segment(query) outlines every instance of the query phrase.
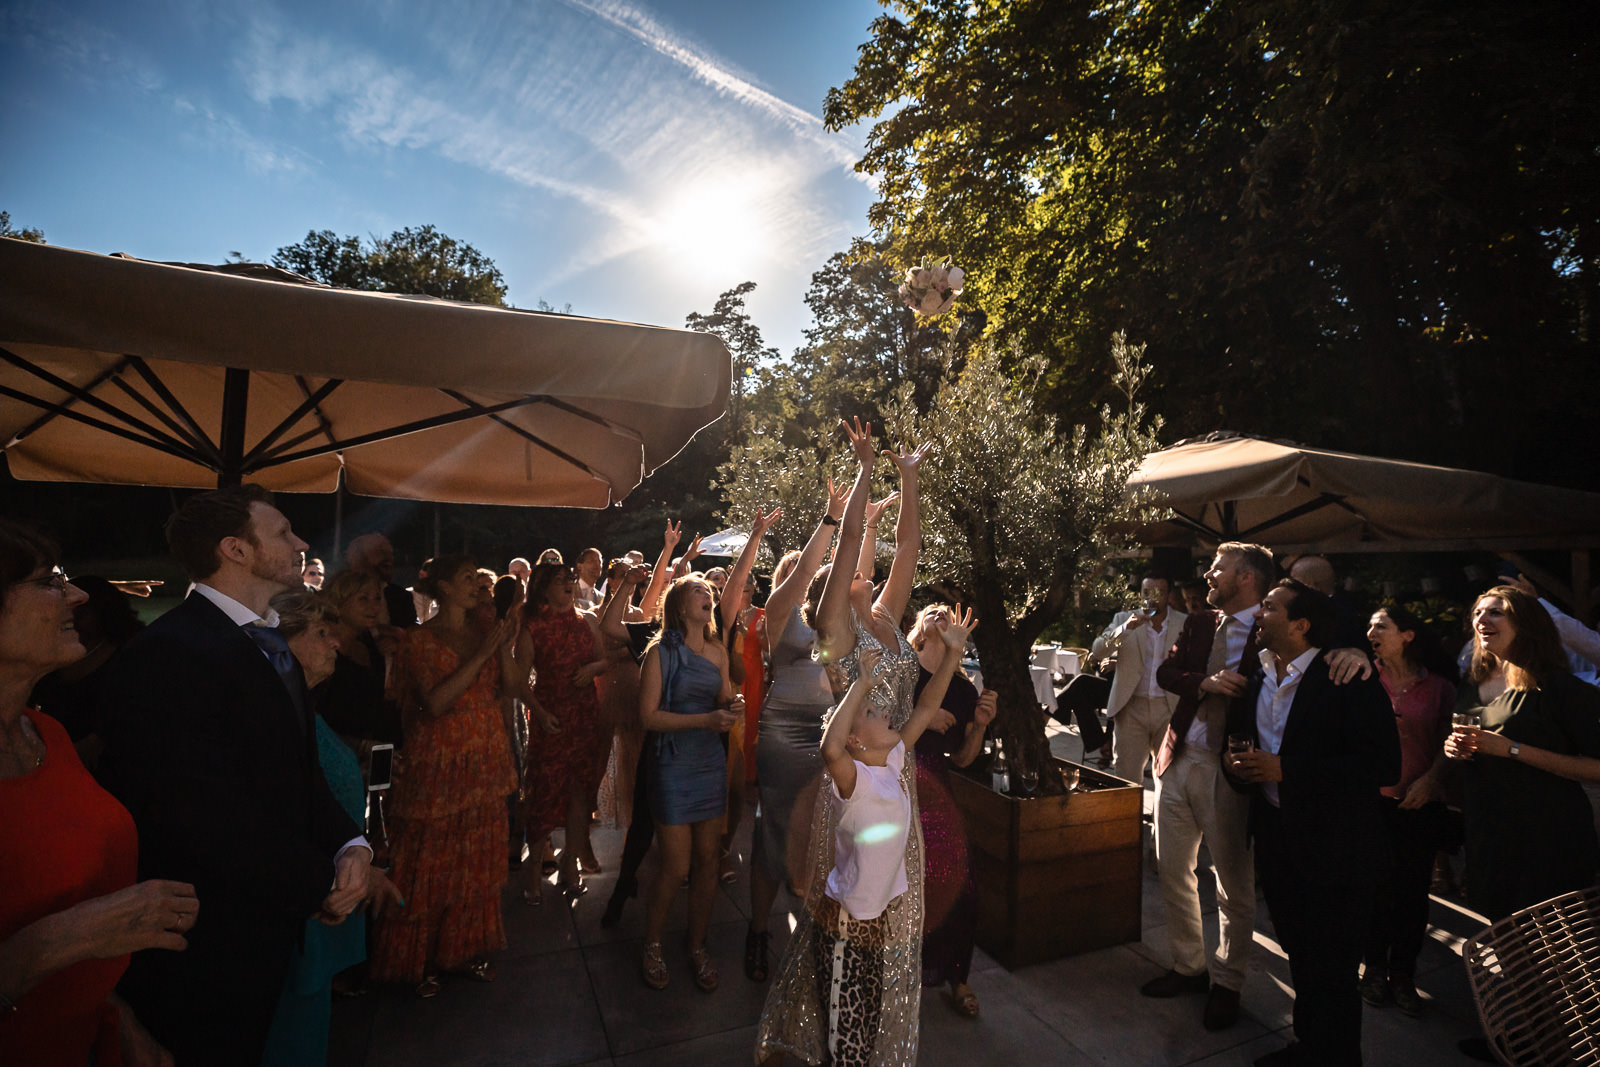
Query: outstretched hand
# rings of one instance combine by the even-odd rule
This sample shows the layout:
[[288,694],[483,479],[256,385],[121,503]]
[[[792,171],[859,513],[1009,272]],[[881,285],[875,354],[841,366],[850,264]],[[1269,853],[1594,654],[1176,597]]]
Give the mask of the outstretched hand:
[[851,423],[841,419],[841,424],[850,442],[853,451],[857,459],[862,465],[870,468],[875,463],[876,455],[872,442],[870,422],[863,424],[857,415],[853,420],[853,429]]
[[971,609],[967,609],[963,616],[962,607],[958,602],[949,621],[939,629],[941,639],[947,647],[958,652],[964,650],[968,638],[978,624]]
[[690,545],[683,555],[682,561],[685,565],[702,554],[702,549],[701,544],[702,538],[700,534],[696,533]]
[[669,519],[666,524],[664,539],[667,554],[670,555],[672,549],[677,545],[681,538],[681,531],[682,519],[675,524]]
[[751,529],[750,537],[759,541],[783,514],[781,508],[774,507],[770,512],[764,515],[760,509],[756,510]]
[[899,500],[900,494],[897,490],[879,502],[868,502],[865,507],[864,516],[864,524],[869,526],[877,524],[882,514],[893,504]]
[[827,480],[827,488],[828,502],[826,507],[825,514],[836,521],[842,517],[845,509],[848,492],[848,487],[841,489],[837,488],[830,474]]
[[930,452],[932,447],[932,442],[925,442],[910,452],[895,453],[891,450],[885,449],[882,454],[894,463],[902,479],[916,476],[922,462]]
[[863,648],[858,651],[858,660],[859,676],[869,688],[874,687],[881,679],[882,658],[880,650]]

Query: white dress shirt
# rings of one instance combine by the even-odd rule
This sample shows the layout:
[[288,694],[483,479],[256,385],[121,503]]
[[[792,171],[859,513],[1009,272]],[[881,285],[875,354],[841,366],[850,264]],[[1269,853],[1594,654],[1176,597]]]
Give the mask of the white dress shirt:
[[[1283,679],[1279,680],[1279,664],[1276,655],[1268,649],[1262,649],[1259,654],[1263,670],[1263,679],[1255,710],[1259,750],[1276,755],[1280,751],[1287,719],[1300,681],[1306,669],[1320,650],[1313,646],[1290,661]],[[1278,782],[1263,783],[1263,793],[1273,806],[1279,806]]]

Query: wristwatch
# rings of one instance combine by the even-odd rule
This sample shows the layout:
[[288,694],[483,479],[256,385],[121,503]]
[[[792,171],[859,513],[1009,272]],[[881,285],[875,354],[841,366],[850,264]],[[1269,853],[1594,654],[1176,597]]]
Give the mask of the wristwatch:
[[1516,760],[1520,759],[1520,742],[1513,741],[1510,745],[1508,753],[1509,758]]
[[839,520],[832,517],[825,513],[820,522],[823,525],[836,526],[839,524]]

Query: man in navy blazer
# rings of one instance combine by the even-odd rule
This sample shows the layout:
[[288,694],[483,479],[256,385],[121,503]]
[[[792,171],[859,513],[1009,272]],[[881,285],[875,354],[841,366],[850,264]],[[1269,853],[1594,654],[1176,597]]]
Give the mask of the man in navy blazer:
[[1243,699],[1230,708],[1229,735],[1250,737],[1253,749],[1227,757],[1229,776],[1253,786],[1250,822],[1258,876],[1277,936],[1288,956],[1295,993],[1294,1024],[1297,1043],[1256,1060],[1263,1067],[1285,1064],[1360,1065],[1361,1003],[1357,989],[1358,970],[1375,890],[1387,864],[1379,790],[1401,776],[1401,755],[1392,703],[1375,677],[1334,684],[1325,648],[1335,640],[1338,615],[1332,599],[1290,578],[1269,591],[1261,606],[1258,633],[1262,650]]
[[365,898],[371,850],[330,792],[317,761],[313,723],[305,709],[300,669],[285,655],[277,666],[247,627],[277,622],[267,602],[275,593],[298,586],[304,545],[261,487],[250,485],[196,495],[167,523],[168,542],[196,584],[188,599],[135,637],[118,656],[105,691],[109,721],[101,781],[130,811],[138,828],[140,878],[172,878],[192,883],[204,907],[183,953],[136,953],[118,990],[180,1066],[258,1063],[297,939],[309,917],[339,922]]

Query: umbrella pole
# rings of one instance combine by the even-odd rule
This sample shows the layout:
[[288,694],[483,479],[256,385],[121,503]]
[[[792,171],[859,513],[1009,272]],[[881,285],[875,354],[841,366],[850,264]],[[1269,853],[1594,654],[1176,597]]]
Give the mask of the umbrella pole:
[[219,440],[222,462],[218,475],[218,488],[241,485],[244,448],[245,424],[248,402],[249,370],[228,367],[225,371],[221,426]]

